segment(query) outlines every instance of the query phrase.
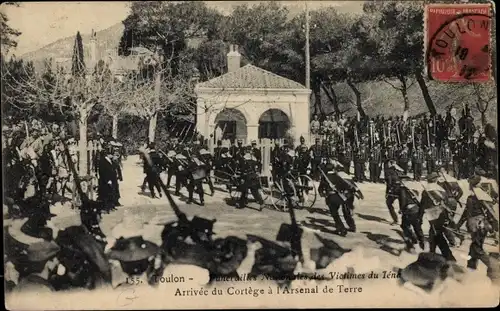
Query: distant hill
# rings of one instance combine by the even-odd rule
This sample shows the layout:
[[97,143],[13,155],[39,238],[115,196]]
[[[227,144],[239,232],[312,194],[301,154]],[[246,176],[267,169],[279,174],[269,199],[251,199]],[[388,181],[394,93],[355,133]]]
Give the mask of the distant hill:
[[[45,59],[52,59],[55,61],[63,62],[64,59],[70,60],[72,56],[75,37],[76,33],[75,35],[58,40],[39,49],[22,55],[21,58],[33,61],[37,69],[42,68]],[[121,22],[106,29],[97,32],[97,60],[105,57],[107,49],[117,49],[124,27]],[[89,45],[90,33],[81,33],[84,47],[84,60],[89,59]]]

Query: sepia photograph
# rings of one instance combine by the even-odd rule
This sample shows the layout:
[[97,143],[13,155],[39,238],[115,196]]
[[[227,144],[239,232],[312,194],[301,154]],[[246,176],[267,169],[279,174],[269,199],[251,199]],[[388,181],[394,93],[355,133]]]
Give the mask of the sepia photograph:
[[403,308],[494,307],[500,304],[499,188],[497,138],[496,8],[493,0],[428,1],[312,1],[79,1],[4,2],[0,4],[4,296],[6,310],[102,310],[280,308]]

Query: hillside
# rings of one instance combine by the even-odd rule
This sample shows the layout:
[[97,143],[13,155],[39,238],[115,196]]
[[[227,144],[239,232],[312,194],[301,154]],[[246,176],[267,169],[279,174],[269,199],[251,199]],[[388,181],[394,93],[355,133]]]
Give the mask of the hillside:
[[[27,53],[20,57],[27,60],[32,60],[34,63],[36,68],[41,68],[38,66],[43,66],[44,59],[51,59],[55,60],[60,59],[71,59],[73,51],[75,36],[71,36],[58,40],[35,51]],[[105,57],[107,49],[117,49],[124,27],[121,22],[106,29],[97,32],[97,58],[100,59]],[[81,33],[84,46],[85,59],[89,59],[89,44],[90,32],[86,33],[82,31]]]

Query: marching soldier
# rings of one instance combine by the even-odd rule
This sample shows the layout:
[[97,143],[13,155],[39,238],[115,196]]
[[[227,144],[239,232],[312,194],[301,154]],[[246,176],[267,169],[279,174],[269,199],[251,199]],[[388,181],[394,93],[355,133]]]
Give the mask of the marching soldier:
[[144,166],[144,170],[146,174],[147,181],[150,192],[151,198],[156,198],[155,187],[158,192],[158,197],[162,197],[160,186],[158,180],[160,178],[161,166],[161,159],[159,153],[155,149],[155,142],[150,142],[146,151],[148,155],[151,162],[145,160]]
[[[328,207],[335,224],[336,229],[335,234],[342,236],[346,236],[348,231],[355,232],[356,228],[355,222],[352,216],[353,205],[355,194],[357,190],[353,185],[345,180],[337,174],[337,170],[334,163],[330,163],[325,166],[325,171],[321,171],[322,176],[319,188],[319,193],[323,196]],[[339,209],[341,205],[344,218],[348,227],[346,228],[339,215]]]
[[412,161],[413,170],[414,176],[414,180],[419,181],[422,175],[422,170],[424,158],[424,153],[421,145],[418,145],[416,149],[413,154]]
[[381,154],[380,145],[377,144],[372,147],[370,154],[369,163],[370,181],[374,183],[376,183],[380,182],[380,178],[381,160]]
[[[230,179],[233,175],[233,168],[236,166],[236,162],[232,157],[227,147],[222,147],[221,150],[221,165],[220,169],[224,179]],[[231,192],[231,184],[227,182],[226,186],[229,193]],[[273,169],[273,174],[274,172],[274,167]]]
[[259,211],[262,211],[264,203],[259,191],[260,184],[259,181],[259,176],[257,172],[258,162],[256,158],[252,155],[251,148],[247,148],[244,155],[241,160],[241,171],[243,182],[241,185],[241,194],[239,204],[237,204],[237,208],[241,209],[245,207],[247,203],[248,189],[252,194],[252,196],[256,199],[260,206]]
[[[395,200],[400,200],[401,186],[401,180],[398,172],[400,169],[396,165],[395,160],[390,160],[388,164],[388,168],[385,173],[386,187],[386,204],[389,210],[391,217],[393,221],[392,225],[398,224],[398,216],[394,208],[393,204]],[[400,201],[399,203],[402,207],[403,204]]]
[[321,139],[317,138],[315,139],[315,143],[314,145],[310,147],[310,155],[312,172],[312,176],[314,180],[318,181],[320,176],[320,171],[319,173],[318,166],[320,165],[322,156],[322,147],[320,144],[320,140]]
[[204,207],[204,193],[202,183],[207,176],[205,168],[206,167],[205,163],[200,160],[195,153],[190,154],[188,149],[185,155],[188,159],[187,177],[188,181],[187,185],[188,191],[188,197],[187,204],[191,204],[193,200],[193,196],[194,192],[198,193],[200,201],[200,205]]
[[471,191],[471,195],[467,199],[466,207],[456,227],[458,230],[466,221],[468,230],[471,235],[472,242],[469,251],[469,259],[467,263],[467,267],[475,270],[477,267],[478,261],[482,261],[488,268],[487,273],[491,275],[491,265],[489,257],[483,247],[484,242],[486,237],[489,232],[493,231],[493,228],[485,216],[488,213],[485,210],[484,201],[492,201],[491,197],[481,189],[478,186],[481,180],[481,176],[475,175],[473,178],[469,179],[469,187]]
[[175,159],[176,171],[176,177],[175,190],[174,195],[180,196],[180,191],[182,187],[187,187],[188,177],[188,156],[187,158],[188,153],[186,149],[184,147],[183,150],[178,150],[178,151],[174,158]]
[[167,180],[166,187],[169,188],[170,186],[171,181],[172,177],[176,175],[177,171],[177,167],[175,159],[176,153],[173,148],[175,146],[171,146],[167,151],[167,155],[165,160],[167,168]]
[[211,154],[205,149],[201,149],[199,153],[200,157],[200,159],[203,163],[203,169],[205,170],[206,176],[205,180],[206,180],[209,186],[211,192],[211,196],[215,195],[214,194],[214,187],[211,178],[211,170],[213,166],[213,159]]
[[408,252],[414,250],[414,245],[418,242],[422,251],[425,247],[424,234],[422,228],[422,218],[423,216],[421,212],[419,202],[417,196],[418,195],[414,189],[411,189],[402,182],[399,199],[401,207],[402,219],[401,227]]
[[449,244],[445,234],[446,232],[446,227],[449,223],[448,221],[449,217],[448,210],[446,206],[446,197],[445,190],[438,185],[437,182],[439,175],[434,172],[428,175],[427,180],[428,183],[423,191],[420,204],[421,206],[421,212],[426,214],[430,224],[429,239],[429,244],[430,252],[434,253],[436,248],[439,247],[442,256],[451,261],[457,261],[453,255]]

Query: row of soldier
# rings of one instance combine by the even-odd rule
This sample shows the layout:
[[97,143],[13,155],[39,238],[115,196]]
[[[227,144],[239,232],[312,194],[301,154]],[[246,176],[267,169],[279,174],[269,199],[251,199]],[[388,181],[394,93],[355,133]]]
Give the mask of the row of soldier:
[[454,141],[466,137],[471,140],[477,130],[469,108],[467,104],[462,111],[462,115],[459,120],[455,108],[449,107],[444,118],[440,113],[432,116],[428,113],[415,117],[410,117],[406,114],[402,117],[398,116],[394,118],[390,117],[386,119],[380,115],[374,118],[370,118],[366,115],[355,117],[346,117],[342,114],[338,115],[330,115],[326,116],[324,121],[320,121],[318,116],[314,115],[310,126],[311,134],[321,136],[334,136],[338,140],[342,140],[346,139],[352,141],[363,134],[367,134],[371,136],[375,136],[376,140],[380,140],[384,142],[392,142],[399,145],[418,141],[421,144],[428,147],[433,142],[440,147],[442,142],[446,140],[450,140]]

